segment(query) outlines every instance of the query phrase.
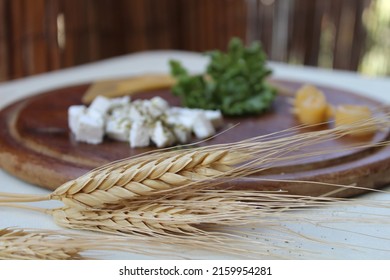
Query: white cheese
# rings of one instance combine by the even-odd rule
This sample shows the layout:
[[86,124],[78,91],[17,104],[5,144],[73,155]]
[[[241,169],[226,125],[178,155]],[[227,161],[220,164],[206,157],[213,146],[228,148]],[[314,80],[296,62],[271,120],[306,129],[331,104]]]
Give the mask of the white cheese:
[[144,121],[150,123],[154,122],[154,121],[157,116],[153,116],[155,115],[151,114],[151,111],[153,111],[151,102],[149,101],[151,100],[137,100],[135,104],[134,105],[138,110],[142,116]]
[[159,148],[168,146],[174,143],[175,140],[173,135],[168,129],[164,127],[161,121],[157,121],[151,133],[151,138],[152,140],[156,145]]
[[156,96],[158,97],[153,97],[147,104],[148,113],[154,118],[160,117],[161,116],[169,109],[169,105],[167,101],[166,101],[160,97]]
[[128,104],[118,107],[116,107],[112,109],[109,115],[109,118],[116,119],[130,118],[130,114],[131,106],[130,104]]
[[212,124],[210,120],[208,120],[203,112],[198,112],[196,118],[194,119],[193,126],[192,128],[194,133],[197,138],[202,139],[209,137],[215,134],[215,129]]
[[191,130],[181,125],[177,125],[172,128],[172,131],[177,140],[180,144],[185,144],[190,142],[191,138]]
[[68,123],[70,130],[74,133],[77,129],[77,128],[79,121],[80,116],[86,113],[87,109],[86,106],[82,105],[73,105],[68,108]]
[[106,133],[109,138],[120,141],[129,141],[129,134],[131,125],[131,121],[129,119],[125,118],[112,118],[112,117],[107,120],[105,130]]
[[70,129],[75,135],[76,140],[95,144],[100,143],[105,135],[115,140],[122,141],[129,141],[131,147],[144,147],[150,145],[151,140],[158,148],[164,147],[178,143],[183,144],[190,142],[192,137],[192,132],[198,139],[203,139],[211,136],[215,133],[215,129],[219,127],[223,124],[221,111],[195,109],[176,107],[170,107],[167,101],[158,96],[148,100],[143,100],[139,99],[131,102],[129,96],[111,99],[100,96],[94,100],[89,108],[82,106],[71,106],[68,110],[68,120]]
[[170,114],[185,114],[190,112],[194,110],[195,109],[192,109],[180,107],[178,107],[174,106],[170,108],[169,111]]
[[98,144],[103,141],[104,133],[104,120],[102,116],[93,111],[89,111],[79,116],[75,131],[74,132],[76,141],[84,142],[92,144]]
[[169,105],[167,101],[162,98],[158,96],[157,96],[155,97],[154,97],[150,100],[153,106],[160,109],[165,111],[169,109]]
[[129,112],[129,117],[132,122],[144,122],[145,120],[145,118],[141,111],[139,107],[135,106],[131,106]]
[[149,131],[148,127],[143,122],[139,121],[133,123],[130,129],[129,138],[130,146],[133,147],[146,147],[150,145]]
[[172,126],[179,125],[181,125],[179,116],[176,114],[165,114],[163,118],[162,118],[164,122],[165,123]]
[[103,115],[107,114],[111,106],[111,102],[110,99],[107,98],[102,96],[99,96],[95,98],[89,107],[88,110],[92,111],[93,110],[98,112]]
[[178,116],[179,122],[179,124],[187,128],[188,129],[193,130],[193,126],[195,121],[197,117],[197,114],[195,113],[191,114],[183,114]]
[[207,119],[210,120],[215,128],[222,126],[223,122],[223,118],[222,114],[220,110],[210,110],[194,109],[177,107],[173,107],[168,111],[172,114],[177,115],[193,115],[197,113],[204,113]]
[[112,109],[129,105],[131,98],[128,96],[123,96],[125,97],[121,97],[110,99],[110,108],[112,111]]
[[216,128],[220,128],[223,124],[223,117],[221,111],[217,110],[204,110],[205,117],[211,122],[215,129]]

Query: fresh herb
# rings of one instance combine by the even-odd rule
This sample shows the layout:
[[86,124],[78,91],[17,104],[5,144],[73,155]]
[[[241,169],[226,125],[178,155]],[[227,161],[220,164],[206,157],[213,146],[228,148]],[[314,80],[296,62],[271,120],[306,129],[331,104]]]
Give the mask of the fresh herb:
[[220,109],[224,115],[236,115],[257,114],[263,112],[270,107],[275,95],[276,91],[265,82],[265,78],[272,73],[265,65],[266,61],[266,57],[259,42],[255,42],[246,48],[238,38],[233,38],[229,44],[227,54],[220,51],[214,51],[207,53],[210,57],[210,61],[205,74],[197,75],[190,75],[180,62],[174,60],[170,61],[171,73],[178,81],[172,89],[173,94],[180,97],[183,106],[194,108],[211,109],[213,110]]

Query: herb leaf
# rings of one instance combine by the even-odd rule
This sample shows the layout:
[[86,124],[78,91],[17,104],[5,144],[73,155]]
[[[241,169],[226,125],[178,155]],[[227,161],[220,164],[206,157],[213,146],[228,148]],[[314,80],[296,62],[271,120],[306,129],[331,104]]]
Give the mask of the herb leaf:
[[173,94],[180,97],[184,107],[221,110],[224,115],[236,115],[257,114],[263,112],[269,108],[275,96],[276,91],[265,82],[265,78],[271,74],[271,70],[265,67],[266,57],[259,42],[255,42],[250,46],[245,48],[239,38],[233,38],[230,42],[226,53],[219,51],[208,52],[207,55],[210,56],[210,61],[205,74],[199,75],[189,75],[188,71],[183,67],[179,61],[170,60],[171,73],[177,80],[176,84],[172,89]]

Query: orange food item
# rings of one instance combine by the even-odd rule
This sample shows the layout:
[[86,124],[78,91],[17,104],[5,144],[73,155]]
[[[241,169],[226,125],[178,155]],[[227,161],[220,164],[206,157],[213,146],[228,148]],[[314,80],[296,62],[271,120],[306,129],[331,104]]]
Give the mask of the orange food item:
[[318,124],[326,121],[328,117],[330,111],[330,107],[327,103],[325,96],[320,90],[315,87],[311,85],[305,85],[297,91],[293,104],[295,105],[293,110],[296,115],[301,123],[309,125]]
[[[368,120],[372,117],[372,113],[370,109],[366,106],[352,105],[340,105],[335,110],[335,125],[336,127],[340,126],[344,126],[353,125],[354,123],[363,122]],[[372,124],[367,124],[367,127],[363,127],[354,131],[352,127],[349,134],[353,136],[365,136],[373,134],[378,128]]]

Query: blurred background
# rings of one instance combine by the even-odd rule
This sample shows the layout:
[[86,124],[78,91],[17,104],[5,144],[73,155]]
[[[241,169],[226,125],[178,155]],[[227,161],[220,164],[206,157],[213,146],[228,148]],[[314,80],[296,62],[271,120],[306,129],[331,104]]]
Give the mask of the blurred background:
[[0,0],[0,81],[4,81],[139,51],[169,49],[195,51],[204,51],[214,49],[225,50],[228,42],[232,36],[236,36],[248,43],[254,40],[261,40],[269,60],[298,64],[355,71],[369,75],[390,75],[390,0],[384,0],[134,0]]

